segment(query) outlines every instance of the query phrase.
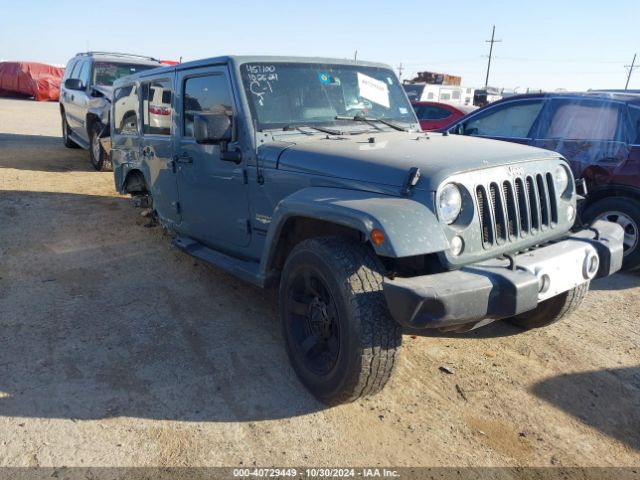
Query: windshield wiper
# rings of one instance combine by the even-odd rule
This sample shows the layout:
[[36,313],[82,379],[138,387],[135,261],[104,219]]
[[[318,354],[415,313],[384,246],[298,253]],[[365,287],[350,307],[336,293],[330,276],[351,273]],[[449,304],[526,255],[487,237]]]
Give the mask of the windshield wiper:
[[389,121],[382,118],[374,117],[367,117],[359,115],[353,116],[354,117],[348,116],[341,116],[339,115],[334,118],[337,120],[345,120],[358,121],[365,122],[370,124],[373,122],[378,122],[388,126],[396,130],[401,131],[407,132],[408,130],[401,126]]
[[317,126],[307,125],[288,125],[282,128],[284,131],[297,130],[303,133],[308,133],[301,129],[303,128],[308,128],[332,135],[344,135],[344,132],[327,128]]

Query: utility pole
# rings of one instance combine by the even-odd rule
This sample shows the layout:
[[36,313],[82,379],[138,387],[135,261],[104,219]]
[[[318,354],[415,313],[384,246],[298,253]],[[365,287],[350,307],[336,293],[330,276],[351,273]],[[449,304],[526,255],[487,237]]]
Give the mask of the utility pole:
[[354,53],[354,60],[357,60],[357,50],[355,50]]
[[487,71],[485,85],[485,89],[488,85],[488,84],[490,69],[492,56],[492,52],[494,43],[499,43],[503,41],[501,40],[496,40],[494,39],[495,35],[495,24],[493,27],[491,40],[486,40],[486,43],[490,43],[490,49],[488,61]]
[[402,77],[403,67],[401,62],[398,67],[398,76],[401,81],[402,79]]
[[629,69],[629,71],[625,87],[625,90],[627,90],[632,73],[635,68],[638,68],[638,66],[635,66],[636,54],[634,54],[633,60],[631,64],[632,65],[624,65],[626,66],[624,67]]

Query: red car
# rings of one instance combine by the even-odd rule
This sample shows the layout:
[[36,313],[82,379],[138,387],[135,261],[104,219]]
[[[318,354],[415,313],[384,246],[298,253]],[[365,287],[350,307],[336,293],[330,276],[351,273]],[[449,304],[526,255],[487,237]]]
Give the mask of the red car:
[[411,102],[420,123],[421,128],[425,131],[430,130],[434,130],[447,127],[455,121],[467,114],[476,109],[476,107],[471,106],[455,105],[436,102],[421,101],[417,102]]

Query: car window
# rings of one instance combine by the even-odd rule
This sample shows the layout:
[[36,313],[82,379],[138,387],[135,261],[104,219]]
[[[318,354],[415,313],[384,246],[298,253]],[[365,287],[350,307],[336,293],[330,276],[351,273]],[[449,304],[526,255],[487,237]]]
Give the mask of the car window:
[[115,133],[126,134],[138,134],[138,128],[139,104],[137,93],[137,89],[135,85],[130,85],[117,89],[114,93],[114,129]]
[[478,135],[517,138],[529,138],[530,131],[543,105],[543,99],[538,100],[524,101],[513,102],[490,108],[474,117],[464,124],[464,133],[470,135]]
[[79,71],[81,67],[85,62],[79,60],[75,62],[70,73],[69,78],[76,79],[78,78]]
[[150,69],[159,67],[161,65],[145,65],[110,62],[103,62],[95,62],[93,68],[92,83],[95,85],[111,86],[114,82],[116,80],[125,76],[133,74]]
[[172,99],[172,90],[171,81],[162,79],[164,80],[157,80],[142,85],[143,113],[144,114],[143,129],[144,134],[167,135],[171,135]]
[[632,127],[631,135],[631,139],[632,143],[636,145],[640,145],[640,106],[636,107],[637,106],[629,106],[629,111],[631,122],[631,129]]
[[81,66],[79,71],[77,75],[78,79],[80,79],[84,88],[85,88],[89,85],[90,69],[90,62],[88,61],[83,61],[82,63],[81,61]]
[[573,100],[557,99],[552,101],[550,111],[544,115],[540,138],[547,139],[585,140],[598,141],[611,141],[619,138],[618,127],[620,116],[620,105],[606,101],[590,100]]
[[183,117],[184,121],[183,133],[185,137],[194,137],[193,125],[195,112],[210,113],[224,113],[231,116],[233,112],[232,105],[232,98],[227,79],[225,75],[221,74],[214,75],[204,76],[188,78],[184,84],[184,103],[183,107],[184,111]]
[[418,101],[421,99],[422,93],[424,89],[424,85],[406,84],[403,87],[410,101]]
[[451,112],[441,107],[428,105],[418,105],[415,109],[417,117],[421,120],[438,120],[447,118],[451,116]]
[[67,65],[64,72],[63,79],[65,80],[69,78],[71,78],[71,76],[73,69],[77,63],[77,61],[75,60],[71,60]]

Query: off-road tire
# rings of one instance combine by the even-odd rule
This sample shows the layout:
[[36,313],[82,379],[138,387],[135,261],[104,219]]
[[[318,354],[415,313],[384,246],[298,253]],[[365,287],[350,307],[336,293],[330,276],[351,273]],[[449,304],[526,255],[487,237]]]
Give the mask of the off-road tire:
[[640,202],[635,199],[627,197],[609,197],[596,201],[587,207],[584,212],[583,217],[586,223],[590,223],[601,217],[610,217],[614,222],[617,216],[616,212],[622,213],[630,222],[625,230],[625,242],[632,234],[635,238],[635,243],[631,246],[625,245],[622,270],[637,270],[640,266]]
[[[401,344],[401,328],[393,319],[388,310],[382,289],[382,268],[376,256],[366,245],[348,237],[322,237],[303,241],[296,246],[287,258],[282,272],[279,294],[279,308],[285,342],[289,358],[297,375],[306,388],[321,401],[330,405],[350,402],[379,392],[389,380],[396,364]],[[297,317],[288,310],[288,300],[293,293],[293,288],[301,273],[308,270],[313,272],[331,295],[335,305],[337,329],[339,333],[337,358],[334,366],[327,374],[318,374],[308,367],[306,358],[294,336],[294,322],[308,322],[311,315]]]
[[[98,171],[108,171],[112,170],[111,161],[99,142],[100,136],[102,129],[100,122],[94,122],[90,128],[90,144],[89,153],[92,166]],[[98,142],[97,147],[95,144],[96,140]]]
[[568,291],[547,300],[541,302],[535,309],[507,319],[511,323],[525,329],[541,328],[556,322],[575,311],[582,303],[589,289],[590,282],[588,281]]
[[71,133],[71,129],[68,124],[66,117],[66,113],[62,111],[61,116],[61,121],[62,133],[63,143],[65,147],[70,148],[79,148],[79,146],[70,138],[69,134]]

